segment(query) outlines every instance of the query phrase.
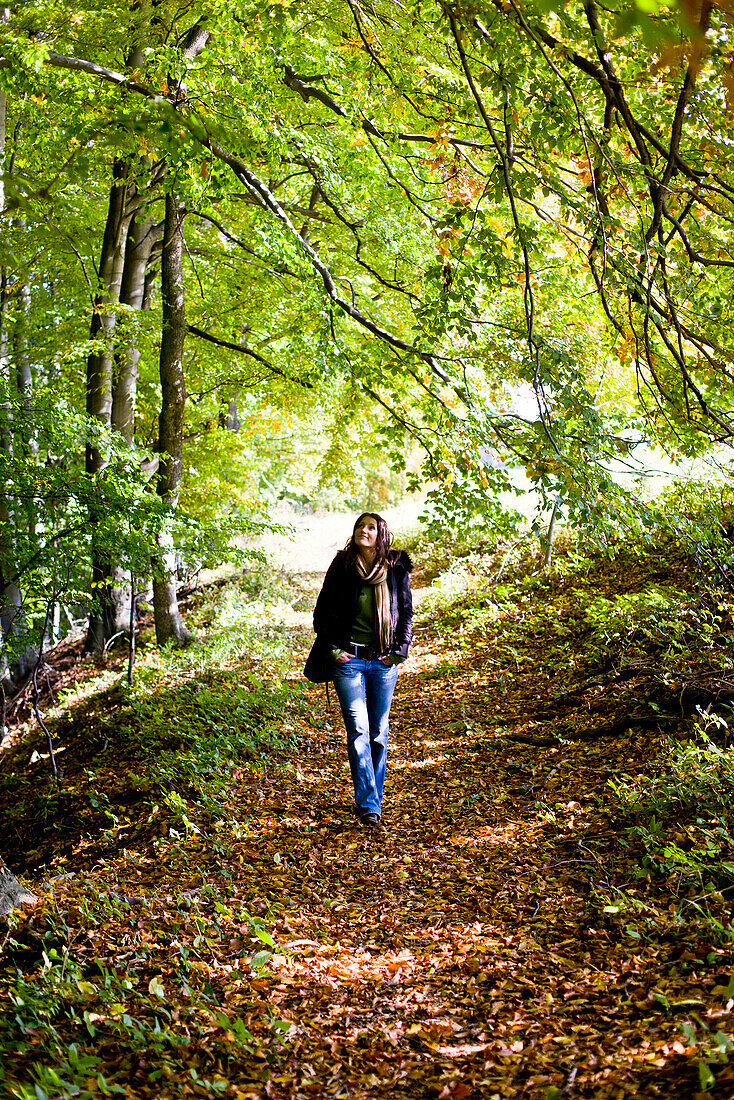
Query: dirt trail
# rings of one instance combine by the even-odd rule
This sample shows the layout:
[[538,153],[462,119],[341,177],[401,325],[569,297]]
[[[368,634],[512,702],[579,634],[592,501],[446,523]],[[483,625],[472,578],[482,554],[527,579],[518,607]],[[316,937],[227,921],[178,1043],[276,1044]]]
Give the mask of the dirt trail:
[[[594,746],[539,749],[489,739],[476,722],[488,717],[522,725],[537,699],[539,676],[487,683],[479,654],[451,675],[441,674],[440,651],[425,636],[399,677],[391,724],[391,748],[382,828],[368,836],[350,815],[352,796],[340,715],[313,689],[313,713],[296,761],[243,783],[235,803],[248,811],[248,860],[253,872],[240,882],[236,899],[251,912],[261,911],[264,898],[275,907],[278,955],[256,986],[273,1014],[290,1026],[283,1064],[259,1086],[242,1086],[241,1096],[374,1098],[393,1096],[456,1098],[691,1097],[697,1087],[675,1014],[666,1017],[653,993],[695,999],[706,983],[722,980],[679,966],[680,944],[641,944],[624,936],[621,921],[602,912],[614,883],[624,885],[630,868],[595,800],[611,771],[651,748],[632,739],[599,741]],[[726,1074],[719,1076],[720,1096],[734,1083]]]

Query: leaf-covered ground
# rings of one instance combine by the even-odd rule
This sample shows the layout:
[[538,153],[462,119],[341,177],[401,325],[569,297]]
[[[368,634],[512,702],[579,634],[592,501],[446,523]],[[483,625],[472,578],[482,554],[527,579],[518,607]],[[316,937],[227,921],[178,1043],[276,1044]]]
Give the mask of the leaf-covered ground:
[[[734,1091],[728,1036],[734,1035],[734,974],[727,888],[663,853],[657,864],[629,829],[644,818],[614,797],[609,783],[653,783],[669,773],[679,740],[691,727],[661,713],[661,693],[693,659],[685,643],[652,669],[636,650],[624,670],[589,648],[605,635],[588,611],[591,601],[682,580],[674,574],[638,576],[630,564],[571,573],[552,585],[542,577],[466,587],[460,599],[434,590],[425,598],[414,655],[401,672],[392,715],[391,752],[382,828],[367,834],[354,819],[341,718],[317,687],[286,718],[299,729],[297,749],[277,752],[264,766],[232,765],[230,787],[215,816],[180,817],[177,831],[158,804],[110,831],[106,844],[81,837],[67,849],[67,877],[53,876],[39,907],[5,938],[5,961],[20,974],[2,1036],[8,1096],[124,1094],[132,1097],[215,1096],[285,1100],[305,1097],[561,1098],[730,1096]],[[695,811],[658,823],[671,852],[691,853],[706,832]],[[707,670],[725,659],[724,615],[706,652]],[[53,1042],[57,1038],[57,1083],[42,1065]],[[648,614],[639,630],[643,648],[657,627]],[[723,840],[712,858],[727,859]]]

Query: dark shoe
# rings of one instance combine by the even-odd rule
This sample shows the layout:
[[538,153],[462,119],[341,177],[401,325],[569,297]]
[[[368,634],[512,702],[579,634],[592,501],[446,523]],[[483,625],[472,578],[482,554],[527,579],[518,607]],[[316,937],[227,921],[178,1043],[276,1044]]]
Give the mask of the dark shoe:
[[380,815],[371,811],[370,813],[362,814],[360,819],[363,825],[368,828],[373,828],[380,824]]

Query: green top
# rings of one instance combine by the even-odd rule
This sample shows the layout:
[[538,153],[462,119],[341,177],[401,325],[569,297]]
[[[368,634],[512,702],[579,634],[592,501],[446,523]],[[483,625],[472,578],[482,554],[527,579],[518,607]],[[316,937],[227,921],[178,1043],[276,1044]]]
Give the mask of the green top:
[[352,625],[351,640],[360,645],[376,648],[377,642],[375,628],[375,600],[374,587],[369,584],[363,584],[359,593],[354,620]]
[[[378,648],[378,641],[375,628],[375,593],[374,586],[367,584],[363,584],[359,592],[354,620],[352,626],[351,639],[355,644],[367,646],[371,648]],[[401,664],[406,658],[391,653],[391,658],[394,664]],[[345,651],[334,647],[333,653],[335,657],[343,655]]]

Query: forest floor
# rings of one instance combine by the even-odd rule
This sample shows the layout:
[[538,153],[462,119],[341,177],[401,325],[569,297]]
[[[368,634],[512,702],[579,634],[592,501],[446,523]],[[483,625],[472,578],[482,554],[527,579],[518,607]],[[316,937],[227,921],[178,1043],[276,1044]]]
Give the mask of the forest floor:
[[[656,879],[629,831],[636,821],[613,799],[609,783],[662,775],[676,750],[677,724],[618,721],[641,696],[640,682],[574,668],[566,636],[575,632],[571,608],[583,601],[578,574],[553,583],[537,578],[515,605],[485,599],[480,629],[471,623],[471,596],[460,614],[425,601],[413,654],[400,673],[392,714],[390,756],[382,825],[369,833],[354,819],[341,716],[316,686],[284,717],[296,738],[259,766],[233,766],[216,815],[196,817],[173,800],[134,802],[130,775],[144,791],[143,769],[107,740],[108,776],[98,828],[80,828],[72,843],[53,819],[25,878],[42,899],[4,939],[5,961],[17,971],[14,1033],[6,1016],[0,1094],[22,1098],[111,1095],[147,1098],[218,1095],[243,1100],[320,1097],[555,1100],[559,1098],[679,1098],[734,1095],[734,1069],[727,1063],[734,1027],[734,973],[727,903],[713,882],[686,879],[686,867]],[[589,593],[629,591],[635,585],[627,563],[583,574]],[[67,787],[86,767],[78,713],[65,725]],[[668,820],[684,852],[696,825]],[[319,576],[298,579],[304,610],[312,600]],[[96,696],[91,710],[115,712],[113,689]],[[168,724],[187,720],[168,700]],[[294,632],[306,644],[302,622]]]

